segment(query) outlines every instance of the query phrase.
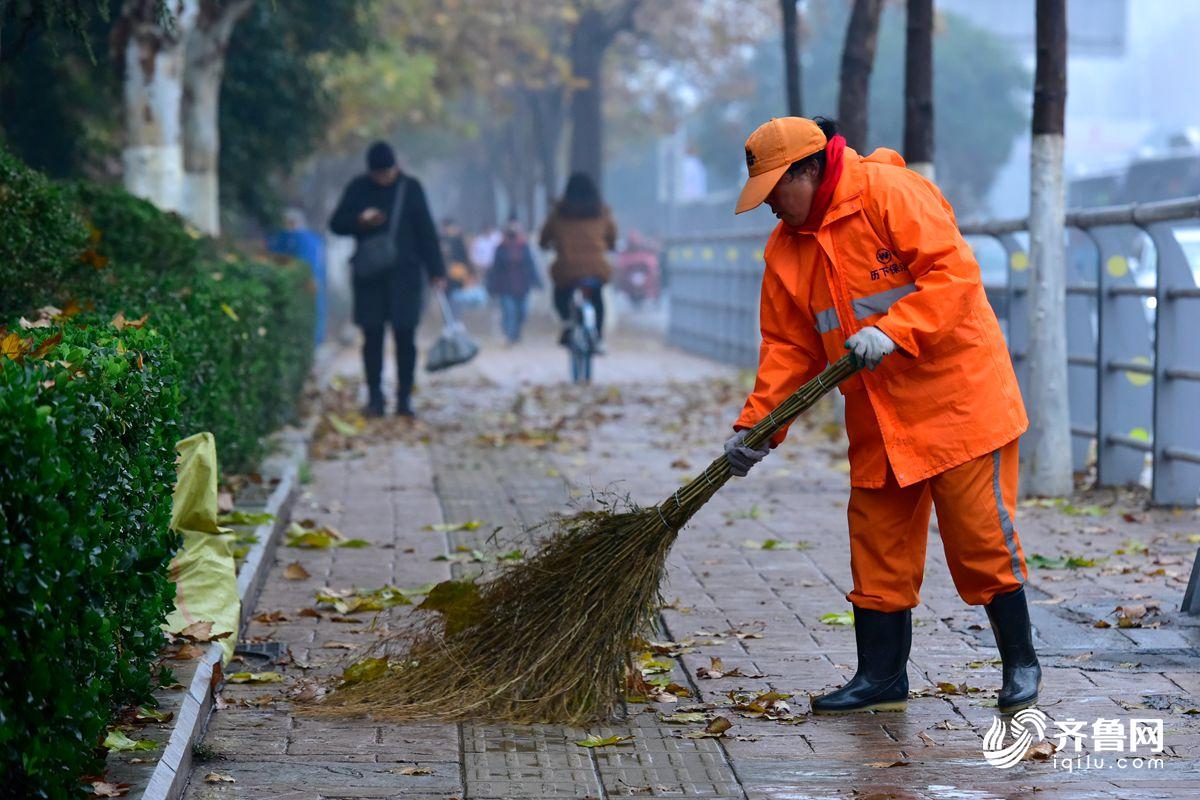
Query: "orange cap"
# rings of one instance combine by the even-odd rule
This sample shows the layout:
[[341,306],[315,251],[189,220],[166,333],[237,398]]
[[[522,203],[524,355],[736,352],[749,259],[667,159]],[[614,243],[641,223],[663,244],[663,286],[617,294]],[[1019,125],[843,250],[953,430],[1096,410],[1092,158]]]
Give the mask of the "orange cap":
[[746,141],[745,150],[749,177],[742,190],[734,213],[739,214],[757,207],[762,203],[791,164],[824,150],[828,139],[817,124],[808,119],[799,117],[774,118],[757,128]]

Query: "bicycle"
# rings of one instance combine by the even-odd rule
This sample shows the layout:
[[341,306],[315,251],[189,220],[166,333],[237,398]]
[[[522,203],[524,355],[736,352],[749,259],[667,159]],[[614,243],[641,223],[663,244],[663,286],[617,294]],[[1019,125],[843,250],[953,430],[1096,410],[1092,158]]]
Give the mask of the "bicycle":
[[592,359],[598,350],[599,334],[596,311],[591,299],[593,292],[599,291],[599,284],[592,281],[584,281],[576,285],[572,293],[571,310],[565,335],[565,341],[569,354],[570,373],[572,382],[578,384],[589,384],[592,379]]

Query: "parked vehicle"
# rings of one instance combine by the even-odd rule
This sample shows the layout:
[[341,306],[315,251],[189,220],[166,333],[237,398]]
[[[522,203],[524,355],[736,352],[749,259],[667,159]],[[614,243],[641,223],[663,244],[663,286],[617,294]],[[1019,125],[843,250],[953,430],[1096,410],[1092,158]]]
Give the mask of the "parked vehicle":
[[658,243],[634,231],[630,233],[625,246],[617,256],[614,275],[616,288],[627,296],[635,307],[639,307],[644,300],[657,300],[661,290],[659,247]]

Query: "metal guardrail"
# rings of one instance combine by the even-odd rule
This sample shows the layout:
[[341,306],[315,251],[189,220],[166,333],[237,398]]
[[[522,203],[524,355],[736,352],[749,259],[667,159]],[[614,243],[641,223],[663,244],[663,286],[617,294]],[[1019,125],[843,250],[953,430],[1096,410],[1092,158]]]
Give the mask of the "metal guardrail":
[[667,335],[669,342],[685,350],[744,368],[752,368],[757,365],[760,336],[758,316],[758,306],[763,270],[763,249],[770,231],[766,233],[732,233],[678,239],[667,245],[666,260],[670,312]]
[[[1067,289],[1068,383],[1075,469],[1083,470],[1094,461],[1099,485],[1124,485],[1140,481],[1150,455],[1153,502],[1162,505],[1196,505],[1200,484],[1200,233],[1191,264],[1176,229],[1200,227],[1200,196],[1178,200],[1071,211],[1067,215],[1068,238]],[[683,349],[746,368],[756,366],[759,340],[758,301],[763,268],[762,249],[770,233],[710,233],[672,239],[667,244],[668,292],[670,297],[669,342]],[[961,225],[984,270],[985,288],[1002,325],[1020,384],[1027,385],[1029,328],[1027,220],[1018,219]]]

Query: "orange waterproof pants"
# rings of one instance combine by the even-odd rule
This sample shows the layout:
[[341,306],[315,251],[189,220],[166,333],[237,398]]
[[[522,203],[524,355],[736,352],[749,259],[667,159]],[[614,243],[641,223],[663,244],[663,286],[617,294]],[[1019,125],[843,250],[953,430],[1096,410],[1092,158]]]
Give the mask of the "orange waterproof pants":
[[853,590],[846,598],[857,606],[880,611],[897,611],[915,607],[919,602],[926,553],[931,505],[935,508],[948,567],[960,596],[970,605],[986,604],[995,596],[1020,588],[1026,577],[1025,560],[1014,523],[1018,481],[1018,440],[1014,440],[1000,449],[902,489],[889,468],[883,489],[851,488],[848,510]]

